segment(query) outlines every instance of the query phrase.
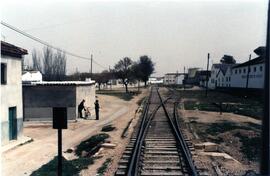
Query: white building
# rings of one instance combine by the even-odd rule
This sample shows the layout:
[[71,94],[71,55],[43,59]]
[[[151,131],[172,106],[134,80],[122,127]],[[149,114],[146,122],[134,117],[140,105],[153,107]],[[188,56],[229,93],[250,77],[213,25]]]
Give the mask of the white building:
[[175,84],[180,85],[184,84],[183,83],[184,78],[185,78],[184,74],[180,74],[176,76],[175,80]]
[[163,84],[164,80],[164,78],[162,77],[150,77],[148,81],[148,84]]
[[24,71],[22,75],[22,81],[26,83],[27,82],[41,82],[42,80],[42,75],[40,71]]
[[264,87],[264,83],[265,63],[265,54],[264,56],[265,49],[264,47],[260,47],[254,50],[254,51],[259,57],[238,65],[232,68],[231,85],[232,87],[239,88],[244,88],[263,89]]
[[225,64],[222,63],[218,64],[213,64],[211,68],[211,75],[209,79],[208,84],[209,89],[216,89],[218,87],[223,87],[227,85],[229,86],[229,83],[231,79],[230,77],[231,69],[236,64]]
[[95,92],[95,81],[45,81],[41,82],[32,82],[29,84],[23,84],[23,89],[24,117],[25,121],[51,121],[53,116],[53,109],[59,107],[65,107],[67,112],[67,116],[68,120],[76,120],[79,115],[78,112],[78,107],[82,100],[86,100],[85,101],[84,105],[87,111],[89,111],[93,116],[94,112]]
[[169,85],[182,84],[182,82],[184,78],[184,74],[182,73],[167,73],[166,75],[165,73],[164,79],[164,83],[165,85]]
[[22,136],[23,124],[22,87],[21,75],[22,73],[22,60],[23,56],[27,54],[27,50],[18,47],[5,42],[1,41],[1,108],[0,112],[1,120],[1,141],[2,145],[8,144],[12,140],[16,140]]

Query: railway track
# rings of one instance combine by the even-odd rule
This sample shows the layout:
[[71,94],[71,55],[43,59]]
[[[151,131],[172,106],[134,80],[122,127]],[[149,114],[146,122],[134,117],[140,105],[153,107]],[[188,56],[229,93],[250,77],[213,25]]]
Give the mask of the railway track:
[[201,175],[196,169],[193,162],[190,147],[186,141],[184,136],[179,128],[180,124],[177,117],[178,115],[176,110],[177,106],[174,99],[170,98],[163,99],[159,93],[158,88],[151,88],[151,92],[145,107],[142,117],[139,122],[132,135],[130,142],[126,148],[119,163],[118,169],[115,174],[117,176],[125,175],[130,176],[138,175],[145,176],[177,176],[190,175],[194,176]]

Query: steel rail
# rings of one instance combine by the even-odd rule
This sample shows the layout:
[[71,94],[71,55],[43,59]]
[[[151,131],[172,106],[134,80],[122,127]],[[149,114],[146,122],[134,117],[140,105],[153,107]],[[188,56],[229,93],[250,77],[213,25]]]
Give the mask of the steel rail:
[[[162,105],[163,104],[167,102],[171,97],[170,97],[166,99],[157,106],[151,114],[147,120],[146,117],[146,112],[144,115],[143,120],[140,126],[139,132],[136,138],[135,145],[133,149],[132,155],[129,163],[128,168],[127,176],[131,176],[138,175],[138,168],[140,156],[140,153],[143,143],[147,130],[150,124],[150,123],[158,110]],[[152,89],[151,91],[153,91]],[[158,93],[158,90],[157,91]],[[151,93],[152,95],[152,92]],[[150,99],[149,100],[150,102]],[[147,110],[148,112],[148,109]]]
[[[174,133],[178,143],[179,143],[180,146],[183,153],[183,156],[185,160],[188,167],[189,172],[193,175],[191,176],[198,176],[198,174],[195,167],[193,162],[190,156],[190,154],[188,148],[186,148],[185,142],[181,132],[179,133],[180,130],[178,131],[169,114],[168,113],[164,103],[161,104],[164,110],[165,114],[169,121]],[[162,100],[160,93],[157,91],[159,97],[161,101],[162,102]]]

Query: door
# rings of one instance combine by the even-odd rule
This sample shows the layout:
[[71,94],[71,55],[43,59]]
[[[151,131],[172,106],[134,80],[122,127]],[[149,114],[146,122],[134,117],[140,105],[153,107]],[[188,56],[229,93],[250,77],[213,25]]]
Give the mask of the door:
[[10,107],[9,110],[9,139],[11,140],[13,140],[17,139],[17,124],[16,111],[16,107]]

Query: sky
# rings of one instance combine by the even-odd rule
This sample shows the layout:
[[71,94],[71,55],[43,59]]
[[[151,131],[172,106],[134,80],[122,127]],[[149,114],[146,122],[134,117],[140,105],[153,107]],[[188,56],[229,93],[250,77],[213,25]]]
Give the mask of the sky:
[[[1,5],[1,21],[13,26],[53,45],[81,56],[88,57],[93,53],[93,59],[103,67],[93,64],[93,72],[99,72],[107,68],[112,67],[122,58],[129,57],[134,61],[138,60],[141,55],[148,55],[155,64],[155,71],[154,76],[161,76],[169,72],[183,72],[184,68],[198,67],[206,70],[207,53],[210,53],[210,65],[218,62],[224,54],[231,55],[240,63],[248,60],[249,54],[254,58],[256,54],[252,51],[259,46],[264,46],[266,42],[267,6],[268,0],[190,0],[168,1],[115,1],[103,0],[99,1],[87,0],[50,0],[44,1],[30,0],[26,1],[16,0],[5,0]],[[5,41],[28,50],[29,54],[25,57],[26,63],[31,64],[31,52],[34,48],[41,52],[44,46],[1,25],[1,40]],[[67,55],[67,70],[69,75],[77,70],[81,72],[90,72],[90,61],[77,58]]]

